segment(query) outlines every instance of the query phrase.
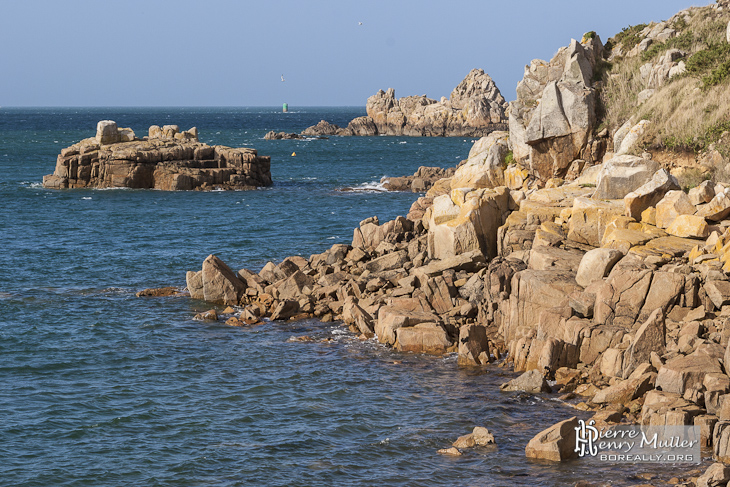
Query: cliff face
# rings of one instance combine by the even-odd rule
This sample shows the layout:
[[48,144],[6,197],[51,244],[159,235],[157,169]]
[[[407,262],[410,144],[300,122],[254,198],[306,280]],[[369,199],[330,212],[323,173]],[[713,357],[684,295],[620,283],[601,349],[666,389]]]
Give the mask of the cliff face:
[[491,77],[482,70],[473,69],[467,76],[452,92],[449,99],[443,98],[439,101],[424,96],[411,96],[397,99],[393,88],[385,92],[381,90],[369,98],[366,106],[367,114],[373,121],[379,135],[430,136],[482,136],[502,126],[506,120],[505,113],[506,103]]
[[147,140],[138,140],[130,129],[118,129],[113,121],[103,121],[98,124],[96,137],[85,139],[61,151],[53,174],[44,177],[43,186],[49,188],[151,188],[163,190],[224,189],[248,189],[272,185],[269,156],[258,156],[256,149],[213,146],[198,142],[196,129],[180,133],[178,126],[150,127]]

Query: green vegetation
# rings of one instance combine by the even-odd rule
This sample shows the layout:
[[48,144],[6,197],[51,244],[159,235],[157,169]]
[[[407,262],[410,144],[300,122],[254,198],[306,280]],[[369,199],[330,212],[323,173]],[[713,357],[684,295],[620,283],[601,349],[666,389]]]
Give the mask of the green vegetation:
[[[623,57],[615,57],[611,66],[598,65],[595,72],[596,87],[600,97],[597,104],[597,125],[607,126],[612,133],[630,118],[637,121],[645,119],[650,121],[641,143],[645,149],[662,148],[678,151],[695,152],[707,150],[712,143],[723,156],[730,152],[730,145],[727,137],[719,139],[723,131],[730,131],[730,46],[725,39],[730,13],[707,6],[691,9],[671,21],[670,26],[679,34],[663,43],[656,40],[642,55],[627,56],[628,51],[645,38],[639,34],[646,25],[628,27],[609,41],[605,47],[621,46]],[[687,53],[684,62],[687,71],[657,87],[654,95],[637,107],[638,94],[649,87],[640,74],[640,67],[648,62],[656,62],[668,49],[679,49]]]
[[679,136],[671,135],[667,135],[661,139],[663,146],[671,150],[679,151],[680,150],[688,150],[696,152],[700,152],[706,150],[712,144],[718,141],[723,133],[730,130],[730,120],[717,123],[705,128],[703,132],[698,135],[691,134],[687,134]]
[[684,17],[678,17],[672,24],[672,28],[676,30],[677,31],[684,31],[688,26],[688,24]]
[[506,167],[514,164],[515,162],[514,158],[513,151],[509,151],[505,157],[504,165],[506,169]]
[[582,38],[582,42],[585,42],[586,40],[590,40],[595,38],[596,36],[596,32],[594,31],[585,32]]
[[623,28],[621,33],[619,33],[608,41],[605,46],[607,49],[612,50],[615,45],[622,45],[624,51],[628,51],[638,44],[642,39],[639,34],[648,24],[640,24]]
[[730,77],[730,59],[721,64],[715,69],[707,76],[702,77],[702,85],[703,91],[710,87],[718,85],[723,82]]
[[642,61],[646,62],[655,58],[661,53],[663,53],[670,49],[674,48],[686,51],[690,50],[695,42],[694,35],[691,30],[687,30],[676,37],[670,39],[664,43],[658,42],[654,42],[646,51],[642,53]]
[[689,57],[686,62],[687,72],[691,74],[703,74],[711,71],[717,66],[730,58],[730,44],[726,43],[714,43],[710,45],[705,49],[696,52]]

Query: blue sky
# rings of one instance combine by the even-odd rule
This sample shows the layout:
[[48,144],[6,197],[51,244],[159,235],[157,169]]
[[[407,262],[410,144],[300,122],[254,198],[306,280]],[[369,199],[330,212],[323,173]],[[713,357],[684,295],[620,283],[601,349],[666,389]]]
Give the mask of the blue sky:
[[96,0],[0,0],[0,106],[272,106],[287,102],[290,106],[361,105],[379,89],[395,88],[397,96],[426,94],[437,99],[448,94],[473,67],[489,72],[507,100],[515,99],[515,87],[526,65],[534,58],[549,59],[560,47],[589,30],[596,30],[604,41],[628,25],[666,19],[683,8],[715,2],[678,0],[613,0],[609,2],[512,0],[505,2],[469,0],[435,1],[357,1],[289,0],[249,1],[219,0],[194,1],[130,0],[109,2]]

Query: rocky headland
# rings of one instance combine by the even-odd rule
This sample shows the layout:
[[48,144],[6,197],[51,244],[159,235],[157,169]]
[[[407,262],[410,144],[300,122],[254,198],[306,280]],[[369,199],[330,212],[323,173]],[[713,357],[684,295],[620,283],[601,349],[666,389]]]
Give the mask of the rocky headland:
[[269,156],[259,156],[255,149],[212,146],[199,142],[196,128],[181,132],[176,125],[151,126],[146,137],[140,140],[130,128],[118,128],[114,121],[100,121],[97,126],[97,134],[62,150],[58,157],[54,173],[43,177],[43,186],[49,188],[144,188],[170,190],[250,189],[272,185]]
[[[727,57],[692,77],[693,56],[716,48],[715,37],[725,39],[730,7],[724,0],[716,5],[682,11],[666,22],[626,29],[605,46],[594,32],[560,49],[551,61],[534,60],[525,69],[516,100],[510,104],[508,131],[492,131],[474,144],[468,159],[414,202],[407,216],[381,223],[376,216],[360,222],[350,244],[339,244],[308,258],[292,256],[277,264],[269,262],[260,271],[233,270],[213,254],[203,261],[201,270],[187,272],[186,281],[191,297],[227,307],[227,325],[253,325],[264,319],[287,320],[316,317],[323,321],[338,320],[364,338],[372,337],[398,351],[433,354],[457,353],[460,366],[481,366],[494,361],[523,375],[501,386],[504,392],[558,393],[578,410],[591,413],[598,426],[620,423],[651,425],[699,425],[703,446],[717,462],[704,472],[688,473],[682,485],[726,485],[730,477],[730,242],[730,182],[725,178],[730,137],[721,124],[688,155],[685,146],[667,144],[670,134],[651,131],[662,120],[642,118],[644,104],[670,93],[679,84],[695,87],[684,94],[695,98],[705,80]],[[536,434],[524,450],[528,458],[561,462],[575,457],[575,416]],[[629,106],[618,106],[611,96],[611,71],[633,66],[638,77]],[[667,54],[673,43],[703,26],[702,37],[683,53],[690,74],[678,78],[663,66],[679,59]],[[468,441],[441,452],[456,454]],[[726,90],[730,79],[720,78],[719,89]],[[722,114],[730,110],[728,103],[717,108]],[[395,99],[380,93],[375,100]],[[681,111],[681,99],[671,105]],[[216,313],[198,316],[218,319]]]
[[505,112],[507,104],[491,77],[482,70],[474,68],[451,93],[449,98],[442,97],[440,101],[429,98],[425,95],[396,98],[394,89],[380,90],[374,95],[368,98],[366,105],[367,116],[355,118],[345,128],[341,128],[324,120],[302,132],[303,136],[333,135],[350,136],[372,136],[379,135],[402,136],[452,136],[481,137],[493,131],[506,129],[507,119]]

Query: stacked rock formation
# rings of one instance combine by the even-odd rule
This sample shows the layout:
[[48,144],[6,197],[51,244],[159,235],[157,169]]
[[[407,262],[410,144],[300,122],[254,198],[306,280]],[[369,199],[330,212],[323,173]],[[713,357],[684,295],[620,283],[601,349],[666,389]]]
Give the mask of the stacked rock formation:
[[149,127],[149,135],[142,140],[136,138],[134,132],[127,128],[119,129],[114,121],[99,121],[96,137],[86,139],[62,150],[58,157],[54,173],[43,178],[43,186],[49,188],[151,188],[164,190],[249,189],[272,185],[269,156],[258,156],[256,149],[213,146],[198,142],[197,128],[181,132],[176,125],[154,126]]
[[531,173],[543,181],[554,177],[565,178],[572,163],[581,156],[589,145],[595,122],[596,93],[592,86],[593,72],[597,61],[603,57],[603,46],[598,35],[592,35],[579,42],[573,40],[568,47],[561,48],[549,63],[542,60],[534,60],[526,67],[523,79],[517,86],[517,100],[510,103],[509,120],[510,144],[517,162],[527,165]]
[[396,98],[394,89],[382,90],[368,98],[366,106],[367,116],[353,119],[346,128],[341,128],[323,121],[318,124],[305,130],[301,135],[354,135],[371,136],[378,135],[407,136],[484,136],[495,130],[504,130],[507,122],[505,112],[507,104],[490,76],[480,69],[473,69],[452,92],[449,99],[442,97],[440,101],[426,97],[425,95]]

